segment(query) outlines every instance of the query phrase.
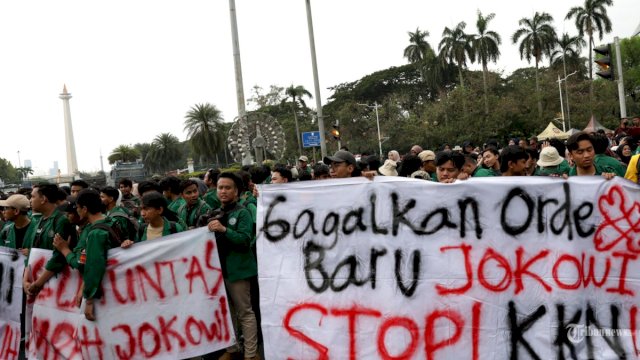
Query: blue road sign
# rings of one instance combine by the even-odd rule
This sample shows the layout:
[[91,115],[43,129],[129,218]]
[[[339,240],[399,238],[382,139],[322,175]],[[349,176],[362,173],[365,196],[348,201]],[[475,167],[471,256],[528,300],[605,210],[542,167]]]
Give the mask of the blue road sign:
[[313,132],[303,132],[302,135],[303,148],[316,147],[320,147],[320,133],[317,131]]

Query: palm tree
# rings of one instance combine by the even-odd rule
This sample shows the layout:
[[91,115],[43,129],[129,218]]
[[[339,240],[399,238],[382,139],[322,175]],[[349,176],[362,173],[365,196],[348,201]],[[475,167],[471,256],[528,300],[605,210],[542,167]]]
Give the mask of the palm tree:
[[599,39],[602,40],[604,33],[608,33],[612,31],[612,25],[607,13],[605,6],[611,6],[613,2],[612,0],[585,0],[584,7],[574,7],[570,9],[565,18],[568,20],[575,16],[575,23],[581,37],[586,33],[589,38],[589,75],[591,80],[593,79],[592,72],[592,48],[594,44],[593,35],[596,30],[599,35]]
[[29,175],[33,175],[33,169],[30,167],[19,167],[15,169],[16,171],[20,176],[21,180],[24,180],[26,177],[27,179]]
[[[461,88],[464,92],[463,69],[466,65],[467,57],[472,63],[475,59],[475,55],[473,47],[471,45],[473,38],[465,33],[463,29],[467,26],[465,22],[461,22],[452,30],[445,26],[442,36],[442,39],[438,47],[441,57],[451,63],[455,62],[458,68],[460,84]],[[463,92],[463,112],[466,119],[467,113],[466,99]]]
[[409,62],[414,64],[422,62],[427,59],[428,54],[433,52],[430,44],[424,39],[430,35],[428,31],[420,31],[418,27],[415,32],[408,32],[410,45],[407,46],[404,50],[404,56]]
[[302,107],[306,107],[306,104],[303,99],[304,95],[305,97],[312,98],[311,93],[305,89],[302,85],[294,86],[292,85],[285,90],[286,98],[282,102],[283,105],[287,100],[291,99],[291,106],[294,118],[296,130],[296,136],[299,152],[298,156],[302,156],[302,150],[301,135],[299,129],[297,114],[298,102]]
[[441,52],[440,54],[445,57],[450,62],[455,62],[458,67],[461,88],[464,88],[463,75],[462,71],[466,64],[467,59],[474,63],[475,55],[472,45],[473,38],[464,32],[466,26],[466,22],[461,22],[452,30],[445,26],[442,36],[442,39],[438,47]]
[[108,156],[108,160],[109,164],[113,164],[117,161],[128,162],[135,162],[139,155],[140,155],[136,149],[130,145],[120,145],[112,150],[111,154]]
[[454,82],[455,80],[456,66],[448,61],[443,52],[441,52],[437,55],[431,54],[423,61],[423,65],[421,71],[424,75],[424,81],[428,87],[437,91],[439,99],[443,102],[445,110],[444,114],[445,118],[445,124],[448,124],[448,95],[446,91],[446,86]]
[[190,109],[185,116],[185,124],[184,128],[187,132],[187,136],[193,153],[201,159],[212,161],[215,159],[218,164],[217,153],[222,150],[224,143],[224,134],[222,130],[222,126],[223,120],[221,111],[214,105],[207,103],[203,104],[197,104]]
[[146,161],[148,153],[149,153],[152,146],[151,143],[137,143],[133,145],[134,149],[139,153],[139,157],[146,165]]
[[555,44],[556,37],[555,30],[551,24],[553,20],[552,16],[548,13],[544,13],[535,12],[533,19],[523,18],[519,21],[520,28],[512,35],[512,41],[515,45],[521,37],[519,48],[521,59],[525,58],[529,64],[533,56],[535,60],[535,69],[536,91],[538,99],[538,112],[539,118],[542,118],[542,103],[540,98],[539,77],[538,71],[540,62],[544,56],[550,53],[550,50]]
[[487,27],[488,23],[495,17],[495,13],[492,13],[485,17],[483,17],[481,12],[478,9],[478,18],[476,24],[478,32],[473,38],[472,46],[476,56],[476,60],[482,64],[483,70],[484,103],[485,107],[485,114],[488,115],[489,111],[487,96],[488,96],[487,83],[487,75],[488,71],[487,64],[490,61],[495,63],[500,55],[499,45],[501,44],[501,38],[499,34],[494,31],[488,30]]
[[567,33],[563,33],[562,37],[556,40],[555,50],[551,53],[550,60],[553,64],[557,64],[561,59],[563,68],[566,101],[565,101],[567,109],[567,116],[569,128],[571,128],[570,114],[569,99],[567,81],[567,73],[566,66],[567,58],[574,62],[580,61],[580,52],[583,46],[586,46],[586,42],[579,36],[571,36]]
[[152,145],[147,157],[150,162],[150,167],[154,170],[162,172],[175,168],[179,166],[183,156],[180,141],[176,136],[169,133],[162,133],[154,138]]

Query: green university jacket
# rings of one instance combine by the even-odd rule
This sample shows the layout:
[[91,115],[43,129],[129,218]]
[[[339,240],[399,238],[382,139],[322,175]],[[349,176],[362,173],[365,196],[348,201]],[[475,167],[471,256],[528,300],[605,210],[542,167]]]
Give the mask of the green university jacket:
[[252,249],[254,241],[253,226],[253,221],[250,212],[241,205],[235,203],[222,208],[225,214],[221,221],[226,227],[226,233],[215,233],[224,278],[232,282],[239,280],[246,279],[257,275],[257,262]]
[[60,272],[67,264],[66,259],[58,250],[53,247],[53,240],[56,233],[58,233],[66,240],[71,238],[70,246],[75,248],[77,235],[73,225],[69,222],[65,214],[56,209],[48,218],[41,217],[32,231],[28,232],[25,236],[24,243],[24,248],[40,248],[54,251],[52,256],[44,268],[54,273]]
[[[82,273],[84,285],[83,293],[83,297],[87,299],[97,298],[101,297],[100,285],[106,272],[107,262],[107,254],[109,249],[117,245],[111,240],[109,231],[95,227],[95,224],[104,223],[111,227],[111,223],[105,219],[101,219],[85,227],[83,231],[86,241],[84,245],[86,245],[86,259]],[[72,254],[81,253],[76,251],[80,243],[74,249],[74,253],[67,255],[67,261]]]

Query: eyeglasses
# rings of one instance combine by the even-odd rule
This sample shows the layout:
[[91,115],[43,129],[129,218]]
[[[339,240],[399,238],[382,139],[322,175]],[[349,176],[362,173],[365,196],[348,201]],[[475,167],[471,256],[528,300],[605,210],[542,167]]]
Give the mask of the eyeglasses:
[[332,168],[335,168],[340,167],[338,166],[345,164],[346,166],[346,162],[334,162],[329,165],[331,169]]

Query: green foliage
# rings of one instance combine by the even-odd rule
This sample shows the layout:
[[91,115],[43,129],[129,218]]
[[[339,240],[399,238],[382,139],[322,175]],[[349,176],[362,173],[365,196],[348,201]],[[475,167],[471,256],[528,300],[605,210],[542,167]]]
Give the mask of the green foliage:
[[185,124],[184,128],[187,133],[187,138],[194,156],[201,160],[208,161],[213,161],[218,153],[224,146],[225,135],[222,125],[223,120],[221,111],[214,105],[207,103],[205,104],[197,104],[191,107],[185,117]]
[[640,114],[640,37],[637,36],[620,40],[625,90],[625,92],[628,96],[627,101],[627,111],[629,115]]
[[601,41],[604,34],[612,31],[612,25],[606,10],[606,6],[611,6],[614,2],[611,0],[585,0],[583,7],[572,7],[566,15],[567,20],[571,19],[575,17],[575,24],[580,36],[588,35],[589,41],[589,77],[591,80],[593,75],[592,68],[592,47],[594,44],[593,35],[597,32]]
[[165,172],[169,170],[181,168],[185,166],[186,162],[184,158],[184,147],[176,136],[169,133],[162,133],[155,137],[152,143],[148,154],[147,155],[145,165],[153,172]]
[[0,158],[0,179],[6,184],[15,183],[19,183],[21,179],[21,175],[19,173],[13,166],[9,161],[3,158]]
[[109,164],[113,164],[117,161],[128,162],[135,162],[141,154],[133,146],[129,145],[120,145],[112,150],[111,154],[108,156],[108,160]]

